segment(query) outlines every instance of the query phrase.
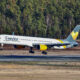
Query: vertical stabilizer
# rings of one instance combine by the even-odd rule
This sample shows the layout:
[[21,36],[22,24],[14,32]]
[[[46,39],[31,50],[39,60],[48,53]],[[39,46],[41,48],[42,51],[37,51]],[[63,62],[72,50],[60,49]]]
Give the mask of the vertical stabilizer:
[[69,42],[74,41],[77,39],[77,38],[79,34],[80,26],[80,25],[77,25],[71,33],[67,38],[66,40],[71,41]]

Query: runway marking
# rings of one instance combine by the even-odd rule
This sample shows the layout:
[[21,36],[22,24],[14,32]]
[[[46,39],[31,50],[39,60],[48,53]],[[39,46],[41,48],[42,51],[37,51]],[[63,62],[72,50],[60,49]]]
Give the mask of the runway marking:
[[69,56],[67,55],[63,56],[65,55],[52,56],[46,56],[48,55],[44,56],[26,56],[12,55],[5,55],[7,56],[2,55],[1,57],[0,55],[0,61],[43,61],[41,62],[46,61],[80,61],[80,55],[77,55],[73,56],[75,55],[71,55]]

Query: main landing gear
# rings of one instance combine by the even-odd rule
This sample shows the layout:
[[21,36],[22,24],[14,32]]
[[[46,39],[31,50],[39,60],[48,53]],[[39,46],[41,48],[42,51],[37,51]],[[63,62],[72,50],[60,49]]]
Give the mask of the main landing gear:
[[[30,47],[29,53],[35,54],[34,53],[36,52],[33,51],[33,47]],[[46,51],[42,51],[42,54],[47,55],[47,52]]]
[[46,51],[42,51],[42,54],[47,55],[47,52]]
[[29,53],[33,53],[32,54],[35,52],[31,49],[34,49],[31,47],[29,51]]

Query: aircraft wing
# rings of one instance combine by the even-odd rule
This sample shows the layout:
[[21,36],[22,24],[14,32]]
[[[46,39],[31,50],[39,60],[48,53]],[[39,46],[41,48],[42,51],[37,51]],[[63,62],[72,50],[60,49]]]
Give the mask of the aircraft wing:
[[53,47],[54,46],[63,46],[70,45],[70,43],[56,43],[52,44],[45,44],[45,45]]
[[66,46],[71,44],[69,43],[52,43],[54,44],[50,43],[48,44],[44,43],[46,44],[33,44],[34,47],[41,45],[45,45],[50,48],[55,46],[59,46],[57,47],[62,46]]

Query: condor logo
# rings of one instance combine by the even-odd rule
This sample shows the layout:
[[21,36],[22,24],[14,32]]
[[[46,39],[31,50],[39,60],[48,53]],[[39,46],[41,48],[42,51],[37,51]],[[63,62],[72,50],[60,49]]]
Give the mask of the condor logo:
[[73,32],[71,33],[73,40],[77,40],[76,39],[78,36],[79,32]]
[[18,38],[10,37],[6,36],[5,39],[7,41],[18,41]]

